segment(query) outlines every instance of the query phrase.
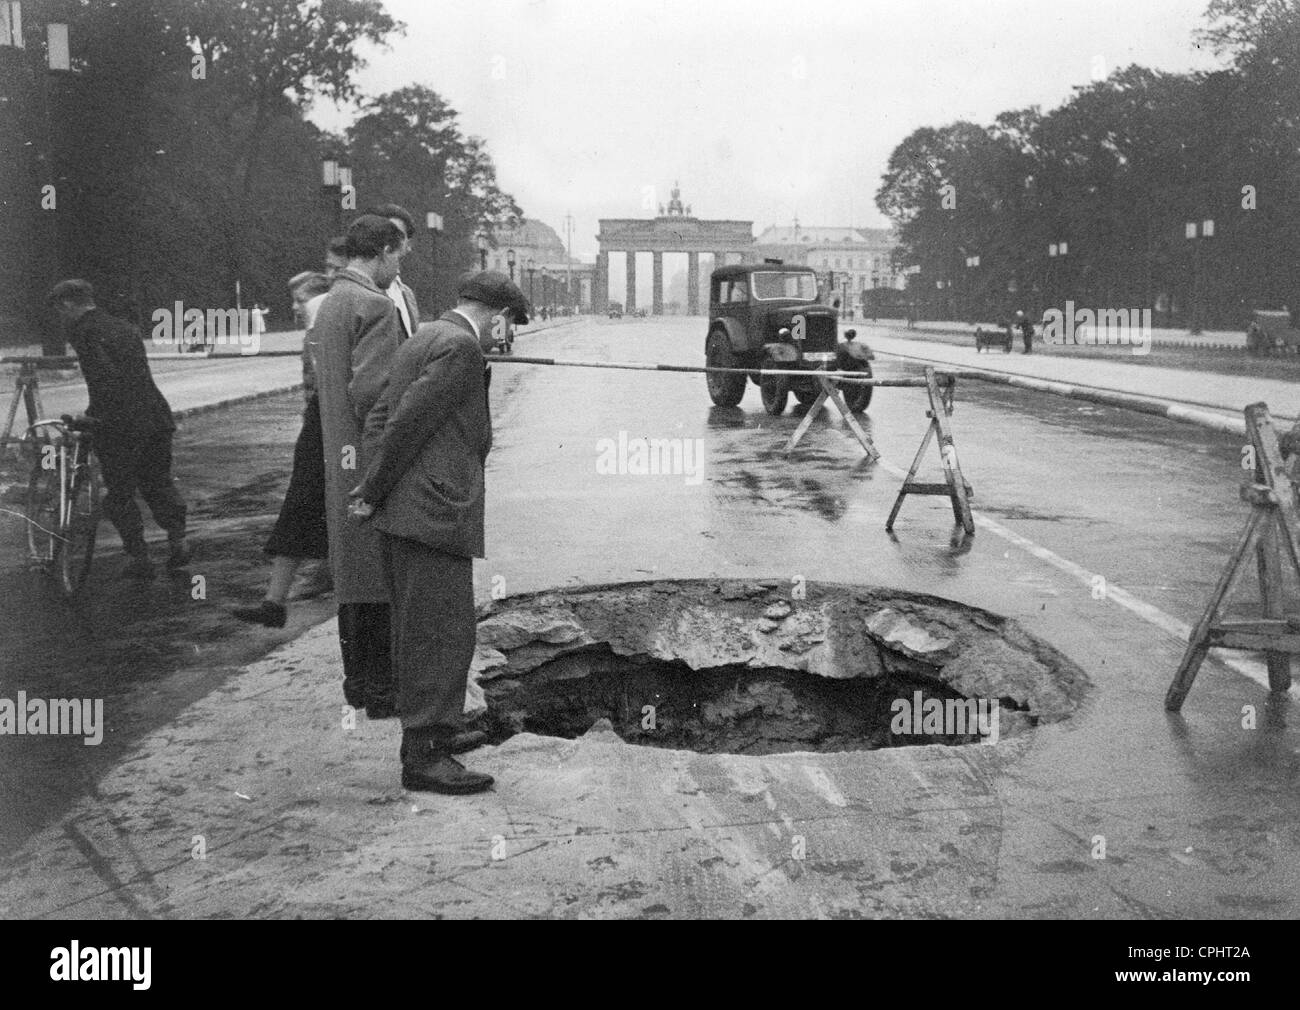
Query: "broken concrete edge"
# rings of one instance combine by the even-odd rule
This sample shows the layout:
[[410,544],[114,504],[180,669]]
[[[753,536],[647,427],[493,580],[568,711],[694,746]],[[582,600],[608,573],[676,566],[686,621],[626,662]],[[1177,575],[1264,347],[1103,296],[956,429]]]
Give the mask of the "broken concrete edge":
[[520,679],[568,654],[605,648],[616,655],[679,663],[694,672],[728,667],[783,669],[837,679],[885,676],[947,688],[966,698],[996,700],[1008,710],[1025,714],[1031,725],[1060,721],[1075,713],[1092,686],[1082,667],[1008,617],[942,597],[883,586],[806,581],[803,598],[792,598],[788,579],[740,579],[644,580],[551,588],[491,601],[479,608],[478,642],[470,680]]
[[[972,374],[969,378],[1063,396],[1068,398],[1126,409],[1195,425],[1222,433],[1244,437],[1246,431],[1244,417],[1215,413],[1233,408],[1205,404],[1191,404],[1145,397],[1102,388],[1032,378],[1015,374],[918,356],[879,351],[879,355],[921,362],[936,366],[941,370],[950,369]],[[1297,419],[1286,415],[1274,414],[1276,420],[1293,422]]]

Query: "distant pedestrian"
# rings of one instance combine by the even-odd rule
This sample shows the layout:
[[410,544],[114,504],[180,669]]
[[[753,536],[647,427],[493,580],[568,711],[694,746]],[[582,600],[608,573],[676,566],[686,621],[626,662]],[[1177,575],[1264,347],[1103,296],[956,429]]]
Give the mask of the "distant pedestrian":
[[1034,326],[1023,311],[1015,312],[1014,326],[1020,333],[1022,339],[1023,351],[1026,355],[1032,353],[1032,343],[1034,335]]
[[381,543],[377,531],[357,526],[348,516],[349,493],[366,471],[362,435],[364,420],[386,385],[394,353],[406,337],[396,306],[386,292],[397,275],[406,234],[388,218],[366,214],[353,221],[346,234],[347,266],[336,276],[316,315],[312,332],[322,433],[329,551],[339,614],[339,636],[344,665],[344,695],[350,706],[363,707],[372,719],[396,715],[391,665],[389,597],[381,566]]
[[137,492],[145,499],[156,522],[166,531],[169,543],[168,568],[183,568],[192,556],[186,541],[186,506],[172,478],[172,443],[175,425],[169,405],[153,381],[139,329],[95,306],[93,288],[86,280],[67,279],[54,286],[47,298],[67,330],[69,342],[76,352],[89,396],[86,413],[97,421],[92,437],[106,491],[102,509],[118,531],[129,559],[124,574],[141,579],[153,578],[154,570],[144,537],[142,517],[134,498]]
[[[326,273],[306,272],[295,276],[289,284],[299,321],[305,326],[303,357],[304,401],[303,425],[295,445],[290,481],[277,521],[263,551],[272,557],[272,572],[263,600],[256,606],[235,608],[232,613],[241,620],[277,628],[286,625],[288,595],[295,576],[305,559],[323,560],[329,555],[325,507],[325,481],[320,414],[312,355],[312,327],[316,312],[338,271],[345,267],[344,240],[335,239],[326,252]],[[303,595],[317,595],[332,585],[332,580],[319,578]]]
[[487,398],[490,375],[484,357],[512,325],[528,323],[528,307],[520,289],[503,274],[484,270],[461,281],[457,306],[397,350],[388,385],[367,418],[365,433],[368,463],[364,478],[353,491],[353,514],[384,535],[383,568],[392,601],[394,661],[402,726],[402,783],[405,788],[450,793],[474,793],[491,787],[492,776],[466,770],[452,755],[475,744],[461,731],[468,674],[476,640],[472,558],[484,556],[484,465],[493,439]]

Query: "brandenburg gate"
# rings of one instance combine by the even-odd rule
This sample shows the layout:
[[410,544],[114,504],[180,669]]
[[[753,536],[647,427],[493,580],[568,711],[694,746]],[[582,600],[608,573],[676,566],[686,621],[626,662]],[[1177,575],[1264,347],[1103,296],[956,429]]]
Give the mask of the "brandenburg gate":
[[602,313],[608,310],[609,253],[624,253],[626,258],[626,289],[625,312],[636,311],[636,252],[649,251],[653,257],[653,287],[652,310],[654,315],[663,315],[663,253],[686,253],[688,257],[687,284],[688,298],[687,313],[698,314],[700,285],[699,253],[713,254],[715,266],[729,262],[749,262],[754,255],[752,221],[703,220],[692,217],[689,205],[683,207],[678,187],[674,185],[667,208],[660,204],[658,217],[650,219],[599,219],[599,249],[593,282],[593,312]]

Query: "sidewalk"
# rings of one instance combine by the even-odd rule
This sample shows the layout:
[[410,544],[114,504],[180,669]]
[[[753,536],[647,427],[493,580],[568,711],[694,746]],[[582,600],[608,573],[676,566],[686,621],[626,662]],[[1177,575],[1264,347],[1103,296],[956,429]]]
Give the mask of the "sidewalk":
[[1290,423],[1300,416],[1300,391],[1294,382],[1150,366],[1134,367],[1120,361],[1058,356],[1040,350],[1031,355],[977,352],[975,348],[893,335],[897,328],[857,324],[861,336],[876,352],[900,358],[984,373],[992,381],[1165,416],[1233,434],[1244,434],[1243,407],[1262,400],[1267,403],[1274,418]]
[[[1222,348],[1240,348],[1244,350],[1246,346],[1245,330],[1217,331],[1205,331],[1199,335],[1194,335],[1184,329],[1152,327],[1152,346]],[[910,332],[932,333],[938,335],[960,337],[963,343],[969,343],[972,335],[977,328],[996,331],[998,324],[988,321],[971,323],[943,321],[919,321]],[[873,321],[868,317],[847,324],[863,326],[883,326],[902,330],[906,328],[905,320],[880,319]],[[1035,321],[1035,331],[1041,333],[1041,322]]]

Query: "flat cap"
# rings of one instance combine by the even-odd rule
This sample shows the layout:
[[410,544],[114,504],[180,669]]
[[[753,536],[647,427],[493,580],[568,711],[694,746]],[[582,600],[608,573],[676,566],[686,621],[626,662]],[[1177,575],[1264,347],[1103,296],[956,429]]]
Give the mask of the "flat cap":
[[499,310],[510,309],[514,323],[520,325],[528,324],[529,318],[529,306],[521,290],[506,275],[496,271],[480,271],[470,275],[460,282],[457,293],[459,297],[477,301]]

